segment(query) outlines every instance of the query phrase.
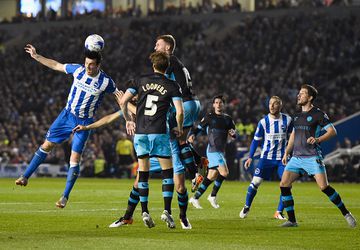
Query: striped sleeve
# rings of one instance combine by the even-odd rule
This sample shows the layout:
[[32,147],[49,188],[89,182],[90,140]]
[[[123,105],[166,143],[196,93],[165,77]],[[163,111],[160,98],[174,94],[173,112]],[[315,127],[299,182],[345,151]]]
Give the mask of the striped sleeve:
[[114,93],[116,90],[115,82],[110,78],[109,77],[109,81],[107,86],[105,90],[105,92],[110,93]]
[[64,64],[64,69],[67,75],[68,74],[72,74],[80,67],[82,66],[79,64]]
[[264,119],[260,120],[257,126],[257,128],[254,135],[254,140],[258,140],[258,141],[263,139],[264,137],[264,129],[261,121],[263,120]]

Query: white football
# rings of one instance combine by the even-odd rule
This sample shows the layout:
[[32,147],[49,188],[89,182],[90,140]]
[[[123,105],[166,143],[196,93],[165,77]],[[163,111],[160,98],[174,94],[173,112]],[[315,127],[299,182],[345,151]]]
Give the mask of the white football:
[[99,52],[103,50],[104,46],[105,45],[104,40],[101,36],[96,34],[92,34],[87,37],[85,41],[85,48],[90,51],[92,51]]

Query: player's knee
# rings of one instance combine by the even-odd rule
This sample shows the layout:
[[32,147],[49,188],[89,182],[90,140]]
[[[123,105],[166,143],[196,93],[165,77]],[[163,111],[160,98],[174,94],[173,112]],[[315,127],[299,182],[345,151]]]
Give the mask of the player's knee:
[[251,182],[254,186],[259,187],[263,181],[263,178],[256,176],[254,178],[253,176],[252,182]]
[[218,169],[219,172],[222,176],[227,177],[229,175],[229,171],[227,167],[226,166],[224,167],[225,166],[220,166]]
[[218,171],[214,169],[210,169],[208,172],[207,178],[210,180],[212,180],[212,181],[216,179],[218,174]]
[[176,188],[176,192],[181,193],[181,194],[185,192],[186,190],[185,186],[183,185],[177,185]]
[[291,183],[285,180],[281,180],[280,183],[280,185],[278,186],[283,187],[291,187]]
[[225,172],[220,173],[223,177],[227,178],[229,174],[229,172],[227,171],[223,171]]
[[319,185],[320,190],[321,190],[323,193],[325,189],[326,190],[329,186],[329,185],[324,184],[326,185]]
[[80,154],[73,151],[72,152],[70,158],[70,162],[77,164],[81,163],[80,162],[81,155]]
[[56,144],[46,140],[41,146],[41,149],[47,152],[49,152],[54,148]]

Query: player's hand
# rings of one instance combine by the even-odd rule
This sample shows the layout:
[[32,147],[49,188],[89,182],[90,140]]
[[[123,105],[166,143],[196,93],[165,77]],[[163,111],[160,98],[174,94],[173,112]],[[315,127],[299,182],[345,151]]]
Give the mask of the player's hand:
[[313,137],[309,137],[307,140],[307,143],[313,145],[313,144],[317,144],[318,143],[318,139]]
[[231,137],[235,137],[236,135],[236,131],[234,129],[230,129],[228,132]]
[[282,159],[282,161],[283,165],[287,165],[288,154],[285,153]]
[[173,133],[177,136],[175,137],[179,137],[183,134],[183,130],[177,127],[176,127],[172,129]]
[[131,135],[135,135],[135,130],[136,126],[135,122],[131,121],[127,121],[126,124],[126,129],[128,134]]
[[38,55],[37,54],[35,47],[30,44],[27,44],[24,49],[25,49],[26,52],[29,53],[32,58],[34,58]]
[[120,101],[122,97],[124,94],[124,92],[120,90],[119,90],[114,93],[115,95],[116,100],[120,108],[121,104],[120,106]]
[[77,125],[72,131],[72,133],[75,133],[76,132],[88,130],[89,129],[85,126],[81,125]]
[[187,140],[188,140],[189,143],[194,143],[195,137],[195,135],[193,134],[189,136]]
[[245,169],[247,170],[250,166],[252,162],[252,159],[250,158],[248,158],[245,163],[244,166]]

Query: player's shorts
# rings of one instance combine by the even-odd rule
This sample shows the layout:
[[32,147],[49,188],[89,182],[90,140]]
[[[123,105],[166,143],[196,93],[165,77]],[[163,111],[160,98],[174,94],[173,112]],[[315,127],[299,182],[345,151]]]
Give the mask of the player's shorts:
[[279,178],[281,179],[283,173],[285,168],[285,166],[283,165],[281,160],[271,160],[260,158],[257,167],[255,168],[254,175],[254,176],[259,177],[266,180],[270,180],[275,169],[277,169],[277,173]]
[[[184,109],[184,121],[183,128],[192,127],[195,122],[197,121],[199,114],[201,110],[201,106],[199,100],[191,100],[183,103]],[[176,111],[174,107],[171,107],[168,118],[169,124],[170,129],[171,129],[177,126],[176,117]]]
[[134,145],[136,153],[138,157],[138,158],[151,157],[170,158],[171,156],[170,142],[169,144],[170,137],[169,134],[135,134],[134,139]]
[[[59,115],[50,127],[46,135],[46,140],[47,140],[53,143],[59,144],[69,139],[72,133],[72,131],[77,125],[81,125],[85,126],[91,124],[94,120],[91,118],[80,118],[76,116],[69,111],[64,109]],[[91,133],[90,129],[85,131],[81,131],[74,133],[72,141],[72,150],[80,154],[82,153],[85,146],[88,138]]]
[[[178,154],[175,154],[172,150],[172,161],[174,173],[175,174],[179,175],[180,174],[184,174],[185,172],[185,168],[183,164],[181,162],[179,157],[178,156],[177,158]],[[151,157],[150,160],[150,170],[149,168],[150,173],[157,173],[161,172],[162,169],[158,160],[156,157]],[[172,139],[171,141],[173,141]]]
[[[156,157],[152,157],[151,159],[150,157],[150,165],[149,172],[152,173],[161,173],[162,169],[160,164],[157,158]],[[174,172],[175,174],[175,170],[174,168]]]
[[179,145],[177,139],[173,139],[173,137],[170,141],[171,150],[172,156],[172,162],[174,170],[174,174],[178,174],[177,175],[186,173],[185,172],[185,167],[182,162],[180,158],[180,150]]
[[159,162],[157,158],[153,157],[151,158],[150,159],[150,165],[149,172],[152,173],[159,173],[163,170],[162,169]]
[[304,174],[305,171],[308,175],[312,175],[326,173],[326,169],[324,164],[322,160],[318,156],[308,157],[299,157],[293,156],[288,163],[285,168],[286,171],[288,171],[300,174]]
[[184,107],[184,122],[183,126],[184,128],[188,127],[192,127],[195,122],[197,121],[201,108],[200,101],[198,100],[191,100],[183,103]]
[[216,168],[220,166],[227,166],[226,160],[224,154],[225,153],[219,152],[209,152],[207,149],[207,156],[209,163],[208,168],[213,169],[211,168]]

